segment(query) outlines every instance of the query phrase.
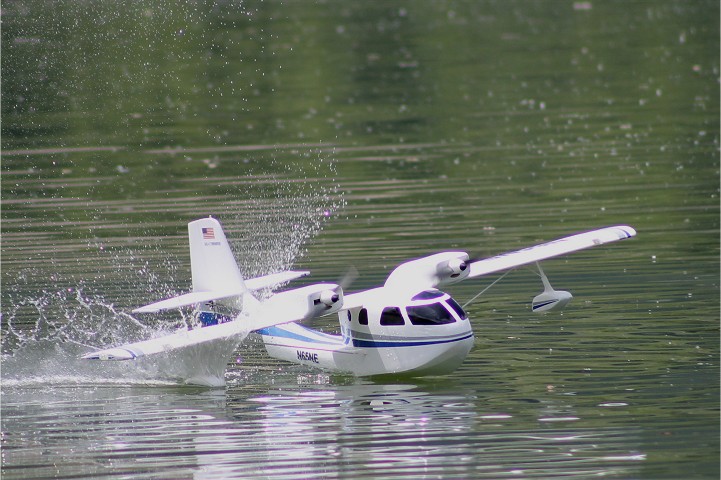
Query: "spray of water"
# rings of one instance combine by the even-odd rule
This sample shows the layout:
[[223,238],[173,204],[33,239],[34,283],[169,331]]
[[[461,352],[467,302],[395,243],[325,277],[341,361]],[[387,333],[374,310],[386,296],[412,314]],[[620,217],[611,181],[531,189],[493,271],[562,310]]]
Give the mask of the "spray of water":
[[[98,296],[86,296],[81,289],[69,289],[53,292],[42,292],[36,297],[16,300],[2,316],[7,329],[3,335],[2,378],[3,386],[70,384],[181,384],[186,383],[213,386],[223,386],[225,366],[235,347],[244,340],[246,333],[210,344],[193,346],[169,353],[127,362],[93,362],[80,359],[81,355],[91,350],[95,346],[107,346],[161,336],[172,332],[178,325],[172,324],[159,328],[145,324],[131,315],[116,309],[113,304]],[[20,318],[32,318],[33,322],[18,322]]]
[[[247,332],[225,340],[185,348],[164,354],[123,362],[105,362],[81,360],[79,356],[95,348],[103,348],[165,335],[188,323],[187,313],[162,316],[158,319],[138,318],[118,308],[99,291],[103,278],[91,277],[96,284],[90,285],[84,280],[74,282],[70,287],[32,292],[22,280],[39,275],[36,271],[27,270],[15,273],[16,285],[4,285],[2,316],[2,380],[4,386],[43,384],[113,384],[174,385],[188,383],[212,386],[224,386],[226,365],[236,348],[246,338]],[[329,175],[335,175],[333,164],[317,150],[315,162],[310,162],[316,174],[302,181],[270,182],[260,193],[255,189],[251,200],[243,200],[244,209],[226,200],[225,207],[217,206],[217,214],[226,227],[241,234],[228,236],[244,274],[249,277],[291,268],[296,259],[303,255],[303,245],[321,230],[324,222],[345,205]],[[143,255],[128,248],[122,254],[98,256],[97,261],[110,262],[115,275],[109,281],[126,285],[138,298],[133,298],[135,305],[145,303],[149,291],[156,299],[179,294],[174,277],[176,260],[171,253],[163,262],[162,272],[156,272]],[[93,250],[104,251],[94,240],[87,243]],[[249,192],[236,192],[236,197],[248,198]],[[119,291],[116,284],[105,290]],[[53,277],[56,273],[45,271],[43,275]],[[160,255],[162,244],[153,254]]]

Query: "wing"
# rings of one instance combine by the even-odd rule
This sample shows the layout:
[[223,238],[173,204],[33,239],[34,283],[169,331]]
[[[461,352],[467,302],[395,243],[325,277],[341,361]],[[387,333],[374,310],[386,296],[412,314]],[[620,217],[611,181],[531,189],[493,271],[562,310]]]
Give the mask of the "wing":
[[421,291],[453,284],[468,278],[472,278],[512,268],[604,244],[630,238],[636,235],[636,231],[630,226],[613,226],[574,235],[538,245],[477,261],[470,261],[467,252],[444,252],[404,263],[398,266],[389,276],[383,288],[398,295],[417,293]]
[[532,263],[600,245],[634,237],[637,233],[631,226],[613,226],[574,235],[549,242],[470,263],[470,270],[467,278],[472,278]]
[[82,356],[83,359],[100,360],[130,360],[149,355],[167,352],[197,344],[227,339],[238,335],[239,343],[248,332],[276,325],[298,321],[337,312],[343,304],[342,288],[335,284],[315,284],[296,289],[278,293],[262,304],[250,305],[248,311],[238,316],[235,320],[222,324],[188,330],[180,330],[170,335],[92,352]]
[[223,324],[190,330],[180,330],[172,334],[152,339],[124,345],[116,347],[92,352],[82,356],[83,359],[100,360],[131,360],[149,355],[166,352],[202,343],[225,339],[235,336],[239,336],[239,342],[242,334],[247,334],[249,328],[240,321],[232,321]]

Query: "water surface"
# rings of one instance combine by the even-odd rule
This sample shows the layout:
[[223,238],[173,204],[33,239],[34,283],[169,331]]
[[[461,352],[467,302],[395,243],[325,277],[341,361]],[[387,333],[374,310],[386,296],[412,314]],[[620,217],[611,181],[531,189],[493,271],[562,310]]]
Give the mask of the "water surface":
[[[719,185],[718,4],[713,2],[413,2],[393,4],[224,3],[175,5],[139,2],[121,11],[106,4],[31,1],[2,8],[2,475],[8,478],[550,478],[719,478]],[[443,250],[464,249],[474,256],[490,255],[613,223],[633,225],[639,233],[636,239],[546,262],[545,270],[556,288],[572,291],[576,297],[563,314],[532,315],[529,302],[543,288],[532,269],[516,270],[467,307],[477,344],[460,370],[443,378],[370,380],[320,373],[270,359],[252,334],[229,360],[224,390],[183,386],[183,368],[89,365],[76,358],[91,347],[116,345],[182,326],[188,312],[133,317],[131,308],[187,290],[190,277],[185,223],[211,213],[225,225],[244,274],[254,276],[285,268],[312,269],[310,282],[339,280],[353,265],[361,274],[349,290],[376,287],[400,261]],[[462,304],[499,277],[494,276],[448,289]],[[336,321],[322,318],[315,325],[332,332]]]

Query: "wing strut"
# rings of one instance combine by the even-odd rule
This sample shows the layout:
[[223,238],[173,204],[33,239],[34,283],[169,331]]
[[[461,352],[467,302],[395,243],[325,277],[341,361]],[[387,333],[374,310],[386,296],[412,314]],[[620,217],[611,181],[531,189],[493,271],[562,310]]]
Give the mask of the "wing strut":
[[514,270],[508,270],[502,275],[482,290],[463,305],[462,308],[464,309],[470,304],[483,294],[493,286]]

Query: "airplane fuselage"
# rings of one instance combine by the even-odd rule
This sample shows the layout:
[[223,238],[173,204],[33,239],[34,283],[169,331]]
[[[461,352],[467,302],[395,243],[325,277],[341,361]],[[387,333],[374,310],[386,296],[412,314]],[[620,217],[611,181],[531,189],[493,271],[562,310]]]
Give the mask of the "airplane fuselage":
[[338,312],[340,335],[333,335],[310,329],[296,323],[278,325],[260,330],[268,354],[274,358],[321,368],[325,370],[345,372],[361,376],[369,376],[385,374],[436,375],[452,372],[460,366],[473,346],[474,338],[469,320],[460,306],[446,293],[435,290],[423,291],[403,301],[394,301],[380,288],[364,292],[356,301],[360,306]]

